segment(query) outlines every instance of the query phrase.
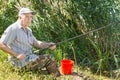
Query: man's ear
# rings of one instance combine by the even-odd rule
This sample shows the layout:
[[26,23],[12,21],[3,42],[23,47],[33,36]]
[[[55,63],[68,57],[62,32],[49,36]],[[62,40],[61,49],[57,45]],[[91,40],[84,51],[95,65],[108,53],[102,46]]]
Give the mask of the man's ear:
[[18,18],[20,19],[25,15],[19,15]]
[[21,19],[21,16],[18,16],[19,19]]

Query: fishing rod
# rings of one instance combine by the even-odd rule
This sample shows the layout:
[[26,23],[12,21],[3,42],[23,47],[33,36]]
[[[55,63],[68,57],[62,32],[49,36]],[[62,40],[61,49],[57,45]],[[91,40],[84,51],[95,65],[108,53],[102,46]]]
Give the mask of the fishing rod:
[[[82,34],[76,36],[63,41],[55,43],[55,45],[59,45],[65,42],[67,42],[75,39],[86,35],[90,33],[98,31],[110,26],[111,24],[111,23],[107,25],[99,28],[95,29],[92,30]],[[48,46],[48,47],[41,49],[40,49],[34,52],[41,52],[41,51],[49,48],[50,47],[52,46]],[[116,22],[115,23],[113,26],[113,27],[117,25],[119,22],[120,21]]]

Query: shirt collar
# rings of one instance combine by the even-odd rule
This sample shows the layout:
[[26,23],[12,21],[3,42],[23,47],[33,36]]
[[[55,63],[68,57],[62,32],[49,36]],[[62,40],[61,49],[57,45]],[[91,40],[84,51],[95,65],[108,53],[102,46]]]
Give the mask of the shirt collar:
[[18,22],[16,22],[19,28],[23,28],[22,27],[19,20],[16,21]]
[[[23,27],[21,25],[19,20],[17,20],[18,27],[21,29],[23,29]],[[29,27],[25,28],[28,29],[28,28]]]

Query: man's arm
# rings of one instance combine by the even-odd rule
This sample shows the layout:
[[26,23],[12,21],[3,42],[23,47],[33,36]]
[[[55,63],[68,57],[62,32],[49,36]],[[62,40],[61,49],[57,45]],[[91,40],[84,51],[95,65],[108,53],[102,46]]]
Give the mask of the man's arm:
[[0,43],[0,49],[15,57],[20,60],[22,60],[26,57],[25,56],[24,54],[19,54],[16,52],[15,52],[12,50],[5,44],[1,42]]
[[48,48],[52,50],[56,48],[56,47],[55,43],[50,42],[50,43],[40,41],[36,41],[34,44],[35,47],[40,48]]

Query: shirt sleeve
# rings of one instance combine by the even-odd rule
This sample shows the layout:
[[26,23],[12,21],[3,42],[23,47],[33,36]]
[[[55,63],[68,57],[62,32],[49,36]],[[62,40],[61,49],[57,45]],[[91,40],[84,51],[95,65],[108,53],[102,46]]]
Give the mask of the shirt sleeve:
[[16,35],[16,31],[13,27],[12,29],[12,26],[9,26],[4,32],[0,40],[0,42],[2,42],[6,44],[6,45],[10,45],[14,40]]
[[33,45],[38,41],[34,35],[32,34],[33,41]]
[[37,42],[37,40],[35,36],[33,34],[31,29],[29,27],[28,29],[29,31],[28,32],[30,36],[29,41],[30,39],[29,43],[33,45]]

